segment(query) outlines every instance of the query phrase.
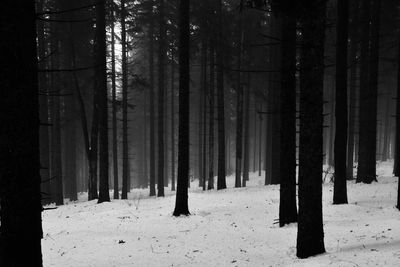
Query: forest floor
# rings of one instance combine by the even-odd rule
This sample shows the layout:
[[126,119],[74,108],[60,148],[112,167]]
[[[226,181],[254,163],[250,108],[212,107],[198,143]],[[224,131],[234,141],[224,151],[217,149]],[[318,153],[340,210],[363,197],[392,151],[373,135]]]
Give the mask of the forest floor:
[[175,200],[174,192],[167,191],[164,198],[148,198],[148,190],[133,190],[129,196],[129,200],[114,200],[110,203],[96,204],[96,201],[85,202],[87,194],[80,194],[81,201],[71,203],[43,213],[43,223],[44,237],[42,242],[44,266],[66,267],[93,266],[99,267],[124,266],[400,266],[400,212],[395,208],[397,196],[397,178],[391,176],[392,162],[378,164],[378,183],[367,185],[348,182],[349,205],[332,205],[332,183],[325,183],[323,189],[323,210],[326,253],[315,257],[301,260],[296,258],[296,223],[282,228],[277,225],[279,202],[279,186],[263,186],[263,177],[252,174],[246,188],[234,189],[234,177],[227,178],[228,189],[221,191],[203,191],[196,186],[197,181],[193,182],[189,194],[189,206],[192,216],[176,218],[172,216]]

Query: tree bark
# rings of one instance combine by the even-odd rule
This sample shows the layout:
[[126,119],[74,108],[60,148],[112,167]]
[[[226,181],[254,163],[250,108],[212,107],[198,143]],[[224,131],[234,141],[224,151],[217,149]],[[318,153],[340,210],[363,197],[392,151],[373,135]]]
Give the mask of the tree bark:
[[281,113],[280,120],[280,156],[279,161],[280,183],[279,223],[280,227],[297,221],[296,190],[296,28],[297,24],[295,10],[292,8],[285,11],[281,19],[281,34],[282,38],[281,53],[281,86],[280,109]]
[[217,64],[217,98],[218,120],[218,171],[217,190],[226,189],[226,184],[225,147],[225,131],[224,98],[224,93],[223,60],[223,51],[222,20],[222,0],[218,0],[217,14],[218,20],[217,46],[217,58],[216,56]]
[[118,167],[118,135],[117,112],[116,86],[115,53],[115,36],[114,21],[115,17],[114,14],[115,12],[112,6],[111,15],[111,63],[112,67],[111,72],[112,94],[112,138],[113,160],[113,183],[114,193],[113,195],[114,199],[119,199],[119,190]]
[[130,168],[129,170],[128,139],[128,113],[127,109],[128,101],[128,73],[127,62],[126,39],[126,15],[125,0],[121,0],[121,35],[122,57],[122,119],[122,180],[122,186],[121,199],[128,199],[128,183]]
[[1,205],[0,216],[1,220],[0,237],[0,266],[42,266],[41,239],[43,237],[41,215],[42,210],[40,184],[39,125],[38,83],[37,70],[36,27],[35,1],[16,1],[6,0],[3,4],[0,20],[1,20],[0,33],[3,39],[0,43],[1,52],[0,59],[0,67],[2,71],[0,78],[1,89],[0,106],[0,120],[2,124],[0,128],[0,197]]
[[157,197],[163,197],[164,195],[164,132],[164,86],[165,88],[164,79],[165,45],[166,47],[165,40],[166,36],[164,12],[164,0],[159,0],[159,38],[158,61],[158,166]]
[[100,112],[99,117],[99,192],[99,196],[98,203],[106,202],[110,202],[109,189],[109,162],[108,139],[108,102],[107,77],[106,34],[105,11],[105,0],[101,0],[96,6],[96,40],[95,47],[96,51],[95,53],[97,66],[96,71],[96,79],[98,80],[99,100],[99,106]]
[[189,51],[190,47],[190,29],[189,27],[190,23],[189,14],[190,0],[185,1],[179,1],[179,75],[179,131],[178,154],[178,178],[175,208],[173,215],[175,216],[186,215],[190,215],[188,207],[188,193],[189,171],[189,117],[190,105],[189,107],[190,72],[189,59],[190,55]]
[[348,36],[348,20],[349,4],[348,0],[338,0],[338,8],[337,37],[336,60],[336,104],[335,108],[336,124],[335,130],[334,159],[335,176],[334,181],[333,204],[347,204],[347,181],[346,177],[347,135],[348,120],[347,105],[347,58]]
[[323,89],[324,67],[324,50],[325,34],[326,0],[314,0],[312,1],[303,2],[303,15],[301,19],[302,33],[300,76],[300,136],[299,159],[299,186],[298,190],[299,204],[297,241],[297,257],[301,258],[305,258],[325,252],[324,241],[322,207],[322,185],[323,143]]

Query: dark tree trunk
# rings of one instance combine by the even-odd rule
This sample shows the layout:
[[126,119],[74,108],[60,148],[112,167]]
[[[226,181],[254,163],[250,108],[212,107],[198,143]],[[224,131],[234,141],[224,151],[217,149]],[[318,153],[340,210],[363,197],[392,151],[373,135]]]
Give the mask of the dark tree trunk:
[[397,87],[396,108],[396,120],[395,141],[395,150],[394,165],[394,169],[393,171],[394,175],[398,177],[397,201],[397,206],[396,206],[400,211],[400,153],[400,100],[400,34],[398,34],[398,57],[397,62],[398,60],[397,73]]
[[96,32],[95,53],[96,59],[95,61],[97,66],[96,71],[96,79],[98,80],[99,100],[99,107],[100,111],[99,118],[99,196],[98,203],[106,202],[110,202],[109,189],[109,162],[108,139],[108,96],[107,83],[106,40],[105,6],[105,0],[104,0],[96,5]]
[[198,170],[199,187],[202,187],[205,176],[206,175],[204,170],[206,165],[206,163],[204,159],[206,155],[204,153],[205,143],[204,145],[205,135],[205,127],[206,129],[205,120],[205,109],[204,111],[205,103],[205,94],[207,90],[207,42],[204,35],[202,37],[201,50],[201,62],[200,83],[201,87],[199,92],[200,96],[199,107],[199,115],[198,120],[199,124],[198,141],[198,149],[199,147],[198,156],[199,154],[198,165],[199,169]]
[[389,90],[387,90],[385,111],[383,120],[384,124],[383,131],[383,138],[382,151],[381,160],[383,161],[387,161],[389,157],[389,151],[390,131],[390,115],[391,105],[390,105],[392,98],[391,99],[391,94]]
[[326,9],[326,0],[313,0],[303,4],[304,15],[301,19],[302,33],[300,77],[300,136],[299,159],[299,187],[298,191],[299,205],[297,243],[297,257],[301,258],[305,258],[325,252],[324,241],[322,207],[322,175],[323,153],[323,93],[324,59],[325,25]]
[[347,56],[348,34],[348,22],[349,4],[348,0],[339,0],[337,10],[338,8],[337,36],[336,59],[336,104],[335,108],[336,124],[335,130],[334,159],[335,177],[334,181],[333,204],[347,204],[347,181],[346,177],[347,133],[348,122],[347,103]]
[[395,151],[394,164],[394,168],[393,172],[395,176],[399,177],[398,198],[398,202],[397,207],[400,211],[400,33],[398,36],[398,57],[397,62],[398,60],[397,81],[397,87],[396,108],[396,114],[395,118],[396,120],[395,141]]
[[[45,73],[41,73],[38,78],[39,84],[39,91],[43,93],[39,97],[40,119],[41,124],[40,129],[40,160],[41,168],[40,172],[41,180],[41,190],[43,193],[42,200],[42,204],[51,204],[51,190],[50,167],[50,148],[49,125],[49,120],[48,97],[46,94],[48,93],[48,85],[47,76]],[[45,53],[46,49],[45,34],[45,26],[43,21],[37,21],[38,45],[38,56],[39,60],[44,59],[46,54]],[[39,12],[43,12],[44,1],[43,0],[38,3],[37,10]],[[46,67],[45,60],[38,64],[40,69],[45,69]]]
[[347,179],[350,180],[354,179],[353,173],[355,142],[356,104],[357,79],[358,71],[357,54],[359,46],[358,33],[358,23],[359,25],[358,13],[359,1],[353,1],[352,5],[353,15],[351,22],[351,30],[350,37],[351,41],[350,46],[350,59],[349,64],[351,64],[350,70],[349,95],[349,105],[348,128],[348,133],[347,156]]
[[[150,196],[156,196],[155,183],[155,175],[156,177],[155,168],[155,105],[154,101],[155,97],[154,86],[154,20],[151,18],[149,29],[149,62],[150,96],[150,167]],[[151,8],[153,7],[153,1],[151,0],[152,3]],[[151,12],[153,16],[153,11],[151,11]]]
[[281,28],[282,36],[281,59],[281,86],[280,109],[281,113],[280,120],[281,124],[280,133],[280,160],[279,158],[280,185],[279,225],[282,227],[286,224],[292,223],[297,221],[296,190],[296,75],[296,10],[292,9],[285,10],[286,14],[281,18],[282,24]]
[[250,76],[251,75],[247,74],[246,91],[245,95],[244,108],[244,138],[243,165],[243,175],[242,186],[246,188],[246,183],[249,179],[249,171],[250,159],[249,153],[250,153],[249,149],[250,143],[250,90],[251,92],[250,85]]
[[215,78],[214,75],[215,71],[214,56],[215,58],[214,48],[211,40],[210,45],[210,75],[209,98],[209,152],[209,157],[208,155],[209,163],[208,188],[208,190],[214,189],[214,107],[214,82]]
[[217,98],[218,120],[218,171],[217,190],[226,189],[226,174],[225,159],[225,126],[224,103],[224,96],[223,57],[223,51],[222,44],[223,40],[222,31],[222,0],[218,0],[217,15],[218,19],[217,48],[217,58],[216,56],[217,64]]
[[165,85],[164,82],[164,73],[165,51],[165,45],[166,32],[165,28],[164,7],[164,0],[160,0],[159,5],[159,37],[158,60],[158,166],[157,197],[163,197],[164,195],[164,145],[164,90]]
[[236,83],[236,93],[237,97],[236,102],[236,153],[235,176],[235,187],[241,187],[241,181],[243,158],[243,152],[242,154],[243,146],[243,113],[244,91],[242,81],[242,76],[241,72],[242,64],[242,56],[243,48],[242,50],[244,36],[243,25],[243,14],[241,10],[239,25],[239,33],[237,61],[237,68],[238,72],[236,75],[237,78]]
[[64,142],[65,146],[65,196],[71,200],[69,201],[75,201],[79,198],[77,197],[76,170],[76,123],[75,116],[76,112],[75,101],[76,99],[72,96],[68,96],[65,100],[65,111],[66,117]]
[[179,80],[179,131],[178,154],[178,175],[176,199],[175,209],[173,213],[174,216],[186,215],[190,215],[188,207],[188,193],[189,171],[189,114],[190,108],[189,104],[190,72],[189,59],[190,55],[189,51],[190,45],[190,31],[189,24],[190,26],[189,14],[190,0],[185,1],[179,1]]
[[[61,148],[61,134],[60,97],[58,96],[53,96],[52,98],[51,113],[52,117],[51,142],[51,170],[50,175],[54,181],[52,184],[54,195],[53,201],[58,205],[63,205],[63,189],[62,166],[62,161],[61,157],[62,153]],[[58,77],[53,73],[52,83],[53,87],[58,81]],[[58,60],[54,59],[52,65],[53,68],[59,68]],[[58,43],[57,41],[54,42]]]
[[0,128],[0,151],[1,155],[0,166],[0,192],[1,206],[0,215],[1,219],[0,234],[0,266],[42,266],[41,239],[43,235],[41,220],[41,195],[40,186],[41,182],[40,173],[39,138],[39,114],[38,89],[36,39],[36,18],[34,1],[12,1],[6,0],[2,5],[0,33],[3,39],[0,43],[2,53],[0,57],[0,67],[2,71],[0,78],[1,89],[0,104],[0,120],[2,124]]
[[174,52],[172,48],[171,55],[171,191],[175,191],[175,182],[176,184],[175,177],[175,65]]
[[125,0],[121,0],[121,35],[122,57],[122,125],[122,186],[121,199],[128,199],[128,183],[130,168],[129,170],[128,141],[128,113],[127,109],[128,101],[128,73],[127,62],[126,39],[126,17]]
[[[378,75],[379,51],[380,0],[372,0],[372,10],[370,7],[369,1],[363,1],[363,21],[364,25],[362,29],[361,65],[360,104],[360,108],[359,145],[359,160],[357,172],[357,182],[370,183],[376,180],[376,158],[377,116],[377,89]],[[371,21],[370,18],[370,10],[372,11]]]
[[111,72],[112,94],[112,138],[113,160],[113,183],[114,193],[113,195],[114,199],[119,199],[119,189],[118,168],[118,135],[117,128],[118,130],[117,117],[117,113],[116,92],[116,88],[115,53],[115,41],[114,18],[115,20],[114,14],[114,10],[112,7],[111,14],[111,63],[112,67]]
[[[258,145],[259,143],[258,160],[258,176],[261,176],[262,174],[262,146],[263,148],[262,141],[262,137],[263,133],[262,129],[263,127],[263,123],[262,114],[259,114],[259,140]],[[262,109],[262,104],[261,106],[261,111]]]

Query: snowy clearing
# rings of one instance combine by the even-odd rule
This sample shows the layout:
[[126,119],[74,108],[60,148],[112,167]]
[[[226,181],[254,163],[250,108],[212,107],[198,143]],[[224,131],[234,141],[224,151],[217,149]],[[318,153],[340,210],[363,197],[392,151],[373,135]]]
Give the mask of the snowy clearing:
[[168,191],[166,198],[148,198],[148,190],[133,190],[129,196],[129,200],[117,200],[110,203],[96,204],[96,201],[86,202],[86,194],[80,194],[81,201],[62,206],[55,210],[48,210],[43,213],[43,223],[44,237],[42,242],[44,266],[94,266],[98,267],[123,266],[400,266],[400,213],[395,207],[397,195],[397,178],[391,176],[392,162],[378,165],[379,182],[371,185],[348,183],[348,191],[349,205],[332,206],[332,184],[324,184],[324,223],[326,254],[302,260],[296,258],[296,224],[281,228],[275,223],[278,218],[279,194],[279,186],[263,186],[263,177],[252,174],[247,188],[233,189],[234,177],[229,177],[227,181],[229,189],[222,191],[203,191],[196,186],[197,181],[193,182],[189,194],[189,206],[192,216],[176,218],[172,216],[175,200],[174,192]]

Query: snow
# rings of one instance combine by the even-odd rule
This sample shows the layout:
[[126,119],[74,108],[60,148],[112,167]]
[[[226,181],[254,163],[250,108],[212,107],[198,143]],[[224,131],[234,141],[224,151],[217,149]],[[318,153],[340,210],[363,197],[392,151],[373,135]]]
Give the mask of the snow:
[[98,267],[121,266],[400,266],[400,212],[395,208],[397,195],[397,178],[391,176],[392,162],[385,162],[378,165],[379,182],[371,185],[348,183],[349,205],[332,205],[332,183],[327,183],[323,186],[325,246],[328,253],[302,260],[296,258],[296,223],[282,228],[277,225],[279,201],[279,186],[263,186],[263,177],[252,174],[247,188],[233,189],[234,177],[228,177],[228,189],[223,191],[203,191],[196,186],[197,181],[193,182],[189,194],[189,206],[192,216],[176,218],[172,216],[175,200],[174,192],[166,191],[166,198],[149,198],[147,190],[133,190],[129,196],[129,200],[114,200],[110,203],[98,204],[94,201],[86,202],[86,194],[80,194],[80,201],[59,207],[55,210],[48,210],[43,213],[43,223],[44,237],[42,242],[44,266],[94,266]]

